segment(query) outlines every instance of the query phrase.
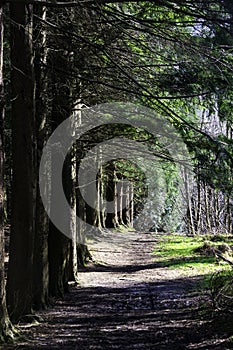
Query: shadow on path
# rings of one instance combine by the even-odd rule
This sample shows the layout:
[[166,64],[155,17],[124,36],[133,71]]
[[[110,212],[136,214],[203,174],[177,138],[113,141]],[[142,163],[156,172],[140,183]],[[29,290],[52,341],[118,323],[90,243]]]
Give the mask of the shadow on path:
[[43,320],[39,325],[21,325],[27,340],[12,347],[6,347],[2,349],[24,349],[37,350],[41,349],[82,350],[92,349],[101,350],[131,350],[135,349],[146,350],[180,350],[184,349],[207,350],[211,349],[220,350],[233,349],[233,345],[225,340],[233,333],[231,325],[233,320],[225,319],[219,315],[213,318],[208,308],[210,304],[208,295],[198,293],[195,289],[201,277],[183,277],[175,271],[160,267],[157,263],[154,263],[150,253],[154,243],[146,240],[125,248],[111,250],[107,245],[97,257],[107,263],[107,266],[90,266],[84,271],[80,273],[80,286],[71,286],[70,291],[63,300],[58,300],[53,308],[40,313]]

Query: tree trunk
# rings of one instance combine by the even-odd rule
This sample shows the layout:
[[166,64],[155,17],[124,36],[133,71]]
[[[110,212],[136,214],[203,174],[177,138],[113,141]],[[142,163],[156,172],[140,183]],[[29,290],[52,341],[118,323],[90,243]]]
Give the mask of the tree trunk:
[[4,342],[8,339],[13,337],[12,327],[9,319],[6,304],[5,284],[4,261],[5,256],[4,245],[4,194],[4,177],[3,173],[4,161],[3,136],[3,125],[4,115],[3,78],[3,9],[1,4],[0,6],[0,343]]
[[[76,143],[76,170],[77,168],[76,175],[76,201],[77,203],[76,208],[76,212],[77,216],[80,220],[78,221],[77,230],[76,235],[77,233],[77,260],[78,268],[81,267],[85,266],[87,261],[92,258],[91,257],[91,256],[87,246],[85,243],[85,226],[84,222],[87,222],[87,218],[86,205],[85,201],[82,195],[79,187],[78,176],[78,170],[80,166],[80,161],[81,161],[83,157],[83,153],[82,142],[78,141]],[[78,126],[80,126],[82,122],[81,117],[81,112],[79,112],[79,121]],[[85,188],[84,191],[86,190]]]
[[130,215],[130,186],[128,183],[126,186],[126,194],[125,192],[126,199],[125,210],[126,226],[129,227],[130,227],[131,222]]
[[113,223],[115,228],[117,228],[119,226],[118,215],[118,197],[117,188],[118,190],[117,185],[118,181],[116,171],[114,170],[113,174],[113,178],[114,184],[113,182],[114,190],[114,200],[113,198],[114,204],[114,214]]
[[[34,253],[34,305],[36,309],[45,308],[48,304],[48,285],[49,281],[48,270],[48,243],[49,221],[41,199],[39,185],[39,167],[44,145],[45,145],[48,126],[48,120],[49,109],[47,92],[48,88],[48,81],[46,75],[46,69],[45,67],[47,59],[47,53],[46,46],[47,34],[45,30],[41,28],[40,23],[36,20],[34,37],[37,38],[37,45],[35,53],[35,58],[36,98],[36,157],[37,178],[36,187],[36,219],[35,230]],[[40,7],[34,10],[38,16],[46,20],[46,9]],[[49,187],[47,190],[47,194],[49,194]]]
[[7,288],[7,299],[10,315],[13,321],[18,321],[22,315],[29,314],[32,312],[33,300],[33,258],[34,236],[34,207],[35,203],[34,198],[35,193],[34,170],[34,110],[35,96],[34,71],[32,41],[32,6],[28,5],[12,3],[10,6],[11,26],[11,62],[12,70],[11,74],[12,88],[12,158],[13,169],[12,190],[12,220],[10,246],[10,253]]
[[[54,50],[50,50],[50,63],[53,67],[52,76],[51,78],[53,95],[52,100],[51,122],[52,132],[67,118],[70,117],[73,112],[72,98],[73,82],[69,77],[63,75],[59,70],[61,68],[68,72],[72,67],[72,57],[67,37],[55,36],[54,41],[50,43]],[[68,282],[72,274],[71,267],[72,253],[71,255],[72,244],[71,239],[68,238],[55,227],[53,223],[50,223],[49,236],[49,292],[51,296],[62,296],[68,289]],[[64,162],[63,181],[64,188],[66,188],[66,193],[67,201],[71,204],[73,193],[71,171],[71,155],[69,154]],[[59,149],[56,154],[52,154],[51,161],[51,215],[53,210],[57,210],[56,203],[59,195],[55,192],[53,184],[55,183],[56,163],[61,155]],[[66,225],[70,227],[70,212],[66,212],[63,216],[66,221]],[[58,11],[52,15],[55,17],[60,13]],[[62,49],[57,50],[58,47]]]
[[99,178],[100,186],[100,198],[101,210],[100,214],[101,224],[102,228],[106,228],[106,206],[105,202],[106,192],[106,188],[104,174],[103,166],[101,164],[100,171],[100,180]]
[[[52,222],[50,222],[49,239],[49,295],[57,297],[62,297],[67,290],[68,292],[68,284],[70,272],[69,268],[70,266],[70,248],[71,240],[64,235]],[[55,182],[54,177],[57,169],[56,162],[59,162],[59,158],[62,155],[57,152],[56,154],[52,154],[51,163],[51,207],[50,211],[52,216],[54,216],[53,211],[57,210],[56,205],[57,200],[59,200],[56,192],[53,185]],[[65,225],[68,226],[69,224],[69,213],[65,212],[63,216],[63,220],[66,221]]]
[[107,175],[106,192],[106,200],[109,202],[111,202],[111,204],[107,204],[106,227],[109,228],[113,228],[114,226],[114,214],[112,202],[113,203],[115,199],[114,192],[115,194],[114,187],[114,174],[115,166],[113,162],[111,162],[106,166],[105,171]]
[[120,225],[124,225],[123,218],[123,183],[121,180],[120,185],[119,197],[118,199],[119,207],[118,212],[119,210],[119,223]]
[[185,191],[185,195],[187,206],[187,217],[188,227],[188,231],[190,234],[194,235],[196,234],[195,229],[193,214],[192,197],[191,191],[190,188],[190,179],[188,175],[187,169],[184,166],[183,173],[183,178]]
[[134,216],[134,187],[132,183],[130,185],[130,191],[129,198],[130,204],[129,202],[130,208],[130,227],[133,228]]
[[106,220],[103,220],[104,205],[104,201],[103,194],[104,196],[103,189],[103,168],[101,164],[102,158],[102,154],[101,145],[100,148],[97,154],[98,163],[98,167],[97,186],[97,197],[96,212],[97,210],[96,219],[96,225],[100,231],[103,228],[105,223],[102,222]]

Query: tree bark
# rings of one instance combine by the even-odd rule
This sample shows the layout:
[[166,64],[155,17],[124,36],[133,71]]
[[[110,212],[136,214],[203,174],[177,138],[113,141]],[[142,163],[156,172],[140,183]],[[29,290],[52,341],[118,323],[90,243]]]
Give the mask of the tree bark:
[[114,173],[115,167],[114,162],[111,162],[106,166],[105,171],[107,175],[106,192],[106,200],[111,203],[110,208],[108,203],[107,202],[107,207],[106,224],[106,228],[113,228],[114,226],[114,212],[112,212],[112,203],[113,203],[115,199],[114,192]]
[[[48,304],[48,286],[49,282],[48,261],[48,242],[49,220],[41,199],[39,185],[39,167],[44,145],[46,141],[48,132],[48,116],[49,112],[48,93],[48,81],[46,75],[47,71],[45,67],[47,59],[47,50],[46,48],[47,34],[46,30],[41,27],[37,20],[35,23],[34,38],[37,38],[37,44],[35,52],[35,69],[36,91],[36,167],[37,171],[36,176],[36,216],[34,250],[34,307],[37,309],[45,308]],[[40,7],[35,9],[35,13],[42,18],[46,20],[46,9]],[[49,188],[46,189],[48,196],[49,194]]]
[[[70,46],[66,36],[65,38],[62,36],[54,36],[50,44],[54,50],[50,50],[49,60],[53,67],[51,79],[53,95],[52,99],[51,122],[51,127],[53,132],[66,118],[70,117],[73,111],[72,99],[73,81],[69,77],[63,75],[59,70],[61,68],[68,72],[72,67],[72,52],[70,52]],[[68,238],[55,227],[53,223],[50,223],[49,236],[49,295],[61,297],[68,289],[68,282],[72,274],[71,269],[71,265],[72,253],[71,255],[72,244],[71,239]],[[65,194],[69,203],[72,203],[73,193],[71,171],[71,157],[69,153],[64,163],[63,180],[63,186],[68,189]],[[51,161],[51,214],[53,210],[57,210],[55,205],[57,198],[53,184],[55,183],[54,178],[56,170],[56,163],[61,155],[59,150],[56,154],[52,154]],[[66,220],[66,225],[69,227],[71,218],[68,212],[64,214],[64,220]],[[58,12],[50,15],[55,18],[60,13]]]
[[114,204],[114,214],[113,223],[115,228],[117,228],[119,226],[118,215],[118,197],[117,188],[118,190],[117,185],[118,181],[116,171],[115,169],[113,172],[113,178],[114,184],[113,182],[114,190],[114,200],[113,198]]
[[126,186],[126,191],[125,195],[126,197],[125,212],[126,226],[129,227],[130,227],[131,222],[130,217],[130,186],[128,183]]
[[130,227],[133,228],[134,216],[134,187],[132,183],[130,185],[130,192],[129,196],[130,204],[129,202],[130,208]]
[[10,338],[13,338],[13,329],[9,319],[6,303],[5,282],[4,260],[5,256],[4,243],[4,198],[5,195],[4,190],[4,159],[3,132],[4,110],[4,97],[3,74],[3,8],[0,3],[0,343],[6,341]]
[[[48,251],[49,255],[49,295],[56,297],[62,297],[67,290],[68,292],[68,284],[70,273],[70,258],[71,240],[67,237],[50,221],[49,240],[49,247]],[[51,210],[51,215],[53,215],[53,210],[57,210],[56,207],[57,196],[55,192],[53,184],[55,183],[54,177],[57,169],[56,162],[59,162],[59,158],[62,155],[57,152],[57,154],[52,154],[51,161]],[[65,219],[67,227],[69,224],[69,213],[65,212],[63,221]]]
[[12,90],[12,160],[13,168],[12,191],[12,218],[10,248],[10,253],[7,288],[7,299],[10,315],[13,321],[18,321],[23,315],[32,313],[33,299],[33,257],[34,235],[35,196],[34,165],[34,129],[35,93],[34,68],[32,42],[32,19],[33,17],[32,6],[26,6],[23,4],[11,4],[10,8],[11,26],[11,64],[12,70],[11,74]]

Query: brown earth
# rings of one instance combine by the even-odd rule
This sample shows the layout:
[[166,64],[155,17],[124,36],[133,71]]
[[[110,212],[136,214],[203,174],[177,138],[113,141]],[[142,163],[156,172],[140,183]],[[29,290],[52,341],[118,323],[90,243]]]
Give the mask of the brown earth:
[[13,346],[4,346],[0,349],[47,349],[82,350],[86,349],[107,350],[115,349],[124,350],[132,349],[151,350],[178,350],[185,349],[206,350],[210,349],[221,350],[233,349],[233,344],[228,339],[233,333],[233,317],[219,314],[211,308],[211,301],[208,292],[199,292],[198,288],[202,277],[193,276],[177,269],[169,269],[160,265],[151,251],[161,237],[156,234],[134,233],[113,233],[105,232],[100,240],[90,243],[91,250],[95,261],[79,272],[80,285],[70,285],[70,292],[66,295],[64,300],[58,300],[52,308],[39,313],[40,322],[32,324],[22,324],[18,327],[23,331],[25,339]]

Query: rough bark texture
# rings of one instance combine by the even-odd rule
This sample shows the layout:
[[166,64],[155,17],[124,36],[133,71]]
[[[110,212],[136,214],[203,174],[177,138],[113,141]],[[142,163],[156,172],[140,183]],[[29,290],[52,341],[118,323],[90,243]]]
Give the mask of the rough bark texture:
[[11,60],[12,70],[11,74],[12,84],[12,146],[13,150],[12,155],[13,172],[12,191],[12,218],[9,267],[8,273],[7,296],[10,314],[13,321],[18,321],[23,315],[32,313],[33,297],[33,256],[34,234],[34,197],[35,193],[34,174],[34,103],[35,99],[34,78],[33,53],[32,48],[32,8],[23,4],[11,4],[10,9],[11,23]]
[[[48,243],[49,221],[48,217],[46,213],[41,199],[39,185],[39,171],[37,171],[37,178],[36,215],[35,233],[34,250],[34,307],[37,309],[44,308],[48,303],[48,286],[49,282],[48,257]],[[37,169],[39,169],[40,161],[42,153],[46,140],[47,128],[48,122],[47,122],[49,107],[48,102],[47,89],[48,83],[46,75],[46,68],[45,68],[47,57],[47,51],[46,46],[47,33],[36,20],[35,27],[34,36],[37,40],[35,54],[35,59],[36,99],[36,143]],[[46,9],[40,7],[34,10],[38,16],[46,20]],[[48,194],[49,190],[50,189],[46,189]]]
[[4,174],[3,170],[4,166],[4,159],[3,136],[3,127],[4,113],[3,80],[3,9],[0,3],[0,343],[5,341],[13,336],[12,327],[9,320],[6,304],[5,282],[4,265],[4,259],[5,255],[4,246]]

